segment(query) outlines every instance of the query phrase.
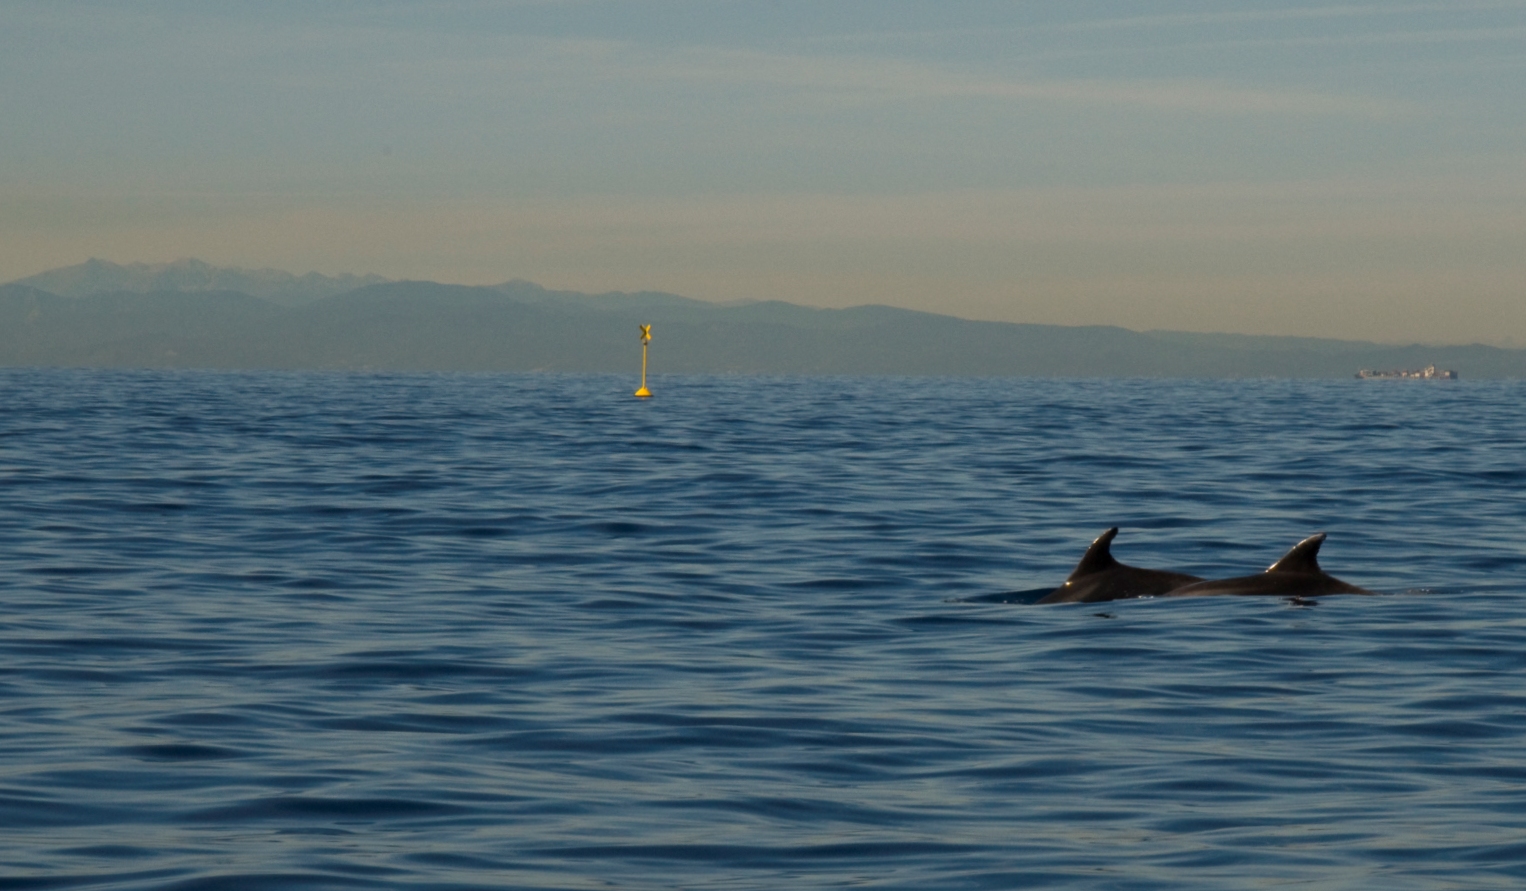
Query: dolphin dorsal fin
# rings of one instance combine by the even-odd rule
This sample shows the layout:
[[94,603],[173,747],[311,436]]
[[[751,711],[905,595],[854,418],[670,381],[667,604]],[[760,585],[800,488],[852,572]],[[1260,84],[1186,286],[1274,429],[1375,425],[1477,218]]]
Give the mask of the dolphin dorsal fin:
[[1326,533],[1318,533],[1299,542],[1282,557],[1268,568],[1265,572],[1318,573],[1322,571],[1317,562],[1317,553],[1326,537]]
[[1110,553],[1110,544],[1118,532],[1118,527],[1112,527],[1097,537],[1085,553],[1066,581],[1113,568],[1119,565]]

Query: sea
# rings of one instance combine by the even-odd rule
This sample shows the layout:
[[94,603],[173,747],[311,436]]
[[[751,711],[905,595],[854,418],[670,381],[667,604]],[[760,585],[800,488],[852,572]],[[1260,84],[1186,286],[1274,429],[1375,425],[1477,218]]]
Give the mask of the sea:
[[[1130,380],[654,375],[651,399],[634,399],[635,375],[314,373],[0,369],[0,889],[950,889],[1515,889],[1526,883],[1526,381]],[[1122,562],[1219,578],[1259,572],[1305,536],[1326,531],[1322,567],[1378,596],[1185,598],[1036,606],[1109,526]]]

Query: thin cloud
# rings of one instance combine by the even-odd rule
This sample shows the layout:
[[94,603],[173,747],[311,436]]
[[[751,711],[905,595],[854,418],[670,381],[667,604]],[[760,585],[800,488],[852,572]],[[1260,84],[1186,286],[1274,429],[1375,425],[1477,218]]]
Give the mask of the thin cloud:
[[1461,13],[1520,10],[1526,12],[1526,0],[1450,0],[1438,3],[1340,5],[1336,6],[1156,14],[993,26],[894,30],[868,30],[858,33],[810,38],[813,43],[858,43],[882,41],[902,41],[917,37],[933,39],[1024,33],[1054,33],[1143,29],[1367,18],[1384,19],[1420,14],[1443,13],[1453,17]]
[[1345,18],[1384,18],[1429,13],[1455,14],[1465,12],[1505,10],[1526,10],[1526,3],[1521,0],[1450,0],[1444,3],[1372,4],[1274,9],[1223,11],[1122,17],[1053,25],[1054,30],[1085,30],[1150,27],[1173,27],[1218,24],[1283,21],[1300,21]]
[[1416,108],[1408,102],[1303,90],[1251,88],[1203,79],[1016,79],[958,71],[932,64],[874,57],[830,57],[779,54],[754,50],[700,49],[654,54],[636,45],[605,41],[545,40],[534,57],[520,52],[514,65],[523,73],[563,67],[569,77],[597,77],[615,82],[680,83],[699,88],[772,88],[824,103],[910,101],[962,98],[1100,106],[1127,106],[1155,110],[1212,114],[1350,115],[1380,118],[1412,113]]
[[1442,29],[1400,31],[1366,34],[1344,35],[1319,35],[1299,37],[1214,41],[1192,44],[1206,47],[1268,46],[1363,45],[1390,45],[1407,44],[1517,41],[1526,36],[1526,26],[1503,27],[1450,28]]

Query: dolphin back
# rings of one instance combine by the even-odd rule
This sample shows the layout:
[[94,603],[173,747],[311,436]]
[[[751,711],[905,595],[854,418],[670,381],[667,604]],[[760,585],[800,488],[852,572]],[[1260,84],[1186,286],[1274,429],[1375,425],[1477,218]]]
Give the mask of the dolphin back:
[[1110,546],[1119,529],[1114,526],[1101,534],[1091,545],[1063,584],[1035,603],[1041,604],[1062,603],[1089,603],[1160,595],[1166,592],[1202,580],[1194,576],[1129,566],[1119,562],[1110,554]]
[[1318,563],[1317,554],[1326,537],[1326,533],[1318,533],[1301,541],[1263,572],[1256,575],[1199,582],[1170,591],[1164,596],[1177,597],[1228,595],[1249,595],[1301,597],[1346,593],[1353,594],[1370,594],[1374,593],[1324,573]]

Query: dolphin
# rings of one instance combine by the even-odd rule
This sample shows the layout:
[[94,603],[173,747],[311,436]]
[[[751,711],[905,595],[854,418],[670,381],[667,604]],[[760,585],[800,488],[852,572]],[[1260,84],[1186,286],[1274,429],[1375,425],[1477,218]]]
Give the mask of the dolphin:
[[1116,561],[1110,553],[1110,544],[1120,529],[1113,526],[1095,539],[1065,583],[1035,603],[1090,603],[1158,595],[1204,581],[1191,575],[1127,566]]
[[1192,583],[1167,592],[1162,596],[1173,597],[1230,595],[1262,595],[1304,597],[1343,593],[1368,595],[1376,593],[1347,583],[1325,573],[1317,563],[1317,554],[1326,537],[1326,533],[1319,533],[1302,540],[1262,573],[1256,575]]

